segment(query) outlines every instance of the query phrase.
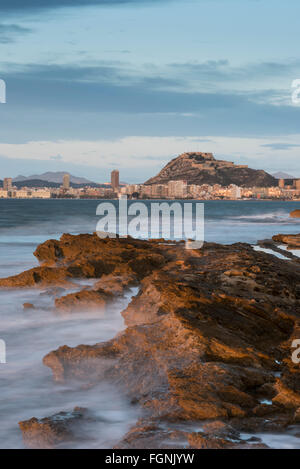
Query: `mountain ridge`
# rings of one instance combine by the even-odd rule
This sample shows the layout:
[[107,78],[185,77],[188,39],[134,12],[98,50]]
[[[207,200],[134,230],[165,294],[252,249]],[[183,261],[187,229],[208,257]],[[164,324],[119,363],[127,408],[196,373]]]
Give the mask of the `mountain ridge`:
[[277,179],[289,179],[287,180],[298,179],[293,176],[285,172],[283,172],[279,171],[279,172],[274,173],[271,175]]
[[74,176],[68,172],[64,172],[60,171],[56,172],[49,171],[44,173],[27,176],[20,175],[15,178],[13,178],[13,182],[23,182],[35,180],[44,181],[51,183],[62,184],[63,180],[63,176],[66,174],[70,174],[70,182],[74,184],[95,184],[94,182],[82,177]]

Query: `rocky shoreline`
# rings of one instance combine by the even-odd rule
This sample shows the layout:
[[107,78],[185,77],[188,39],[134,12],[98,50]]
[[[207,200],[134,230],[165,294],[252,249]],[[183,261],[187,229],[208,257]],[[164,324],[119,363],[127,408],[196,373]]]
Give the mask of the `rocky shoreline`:
[[[65,235],[59,240],[50,240],[40,245],[34,253],[41,265],[15,276],[0,280],[0,288],[41,288],[43,294],[51,294],[54,299],[53,310],[59,314],[76,314],[76,310],[96,309],[102,311],[134,285],[140,290],[122,313],[127,327],[112,340],[92,346],[82,345],[72,348],[64,345],[44,357],[44,364],[51,368],[55,381],[80,380],[87,387],[106,380],[118,387],[142,412],[141,418],[115,447],[120,448],[252,448],[265,446],[259,438],[243,435],[267,432],[288,432],[290,428],[300,429],[300,366],[292,363],[292,341],[300,338],[300,259],[293,255],[286,260],[255,250],[249,245],[240,243],[229,246],[208,243],[200,250],[186,250],[184,243],[170,243],[163,240],[145,241],[128,238],[101,239],[96,235]],[[38,420],[34,418],[20,424],[25,444],[31,447],[60,447],[73,436],[68,424],[81,426],[81,419],[86,420],[86,411],[75,409],[71,416],[67,413]],[[299,237],[274,237],[270,243],[276,248],[286,243],[293,246],[300,241]],[[78,279],[97,279],[92,287],[78,288]],[[77,291],[69,293],[69,289],[75,287]]]

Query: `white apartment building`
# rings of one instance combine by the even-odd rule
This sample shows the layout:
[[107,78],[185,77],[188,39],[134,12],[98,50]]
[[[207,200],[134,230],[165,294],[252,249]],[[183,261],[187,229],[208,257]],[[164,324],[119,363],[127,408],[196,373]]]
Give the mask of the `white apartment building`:
[[188,192],[188,187],[187,182],[182,180],[177,180],[179,181],[169,181],[168,184],[168,195],[169,197],[180,198],[184,198],[187,196]]
[[8,191],[6,190],[0,189],[0,198],[8,198]]

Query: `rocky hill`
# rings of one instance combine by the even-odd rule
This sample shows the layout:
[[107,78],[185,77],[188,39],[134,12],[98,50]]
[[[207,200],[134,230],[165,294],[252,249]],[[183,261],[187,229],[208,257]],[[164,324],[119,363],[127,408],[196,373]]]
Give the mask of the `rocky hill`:
[[236,165],[231,162],[220,160],[216,160],[212,153],[199,153],[185,153],[172,160],[162,169],[158,175],[148,180],[145,184],[165,184],[172,180],[185,180],[190,184],[195,184],[199,185],[206,184],[219,184],[223,186],[227,186],[231,184],[235,184],[242,187],[269,187],[278,185],[278,181],[274,177],[262,170],[255,170],[243,165]]

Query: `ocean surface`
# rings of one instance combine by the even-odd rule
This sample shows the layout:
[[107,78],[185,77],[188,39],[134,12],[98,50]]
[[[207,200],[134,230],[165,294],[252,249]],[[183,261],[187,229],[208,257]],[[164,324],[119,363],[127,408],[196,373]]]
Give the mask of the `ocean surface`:
[[[101,383],[99,387],[87,390],[78,383],[57,384],[53,382],[50,370],[42,365],[42,359],[50,351],[62,345],[75,346],[82,343],[90,344],[111,339],[125,327],[120,313],[127,305],[134,291],[104,314],[85,312],[68,316],[60,316],[51,309],[54,299],[35,290],[18,291],[0,291],[0,339],[5,340],[7,349],[6,364],[0,364],[0,413],[1,417],[0,436],[0,448],[23,448],[21,433],[18,428],[18,422],[33,417],[41,418],[63,411],[70,411],[76,406],[92,408],[105,425],[99,423],[99,427],[91,429],[90,441],[82,443],[82,447],[112,447],[138,418],[138,411],[121,395],[107,383]],[[95,231],[99,218],[96,214],[96,208],[101,201],[89,200],[0,200],[0,278],[12,275],[37,265],[33,252],[38,244],[50,238],[58,238],[64,233],[86,233]],[[229,244],[237,242],[255,243],[279,233],[300,233],[300,220],[288,218],[292,210],[300,208],[300,202],[246,201],[206,201],[205,206],[205,240]],[[300,448],[300,439],[291,436],[265,435],[268,443],[272,447]],[[33,310],[24,310],[22,305],[26,302],[34,303],[37,307]]]

